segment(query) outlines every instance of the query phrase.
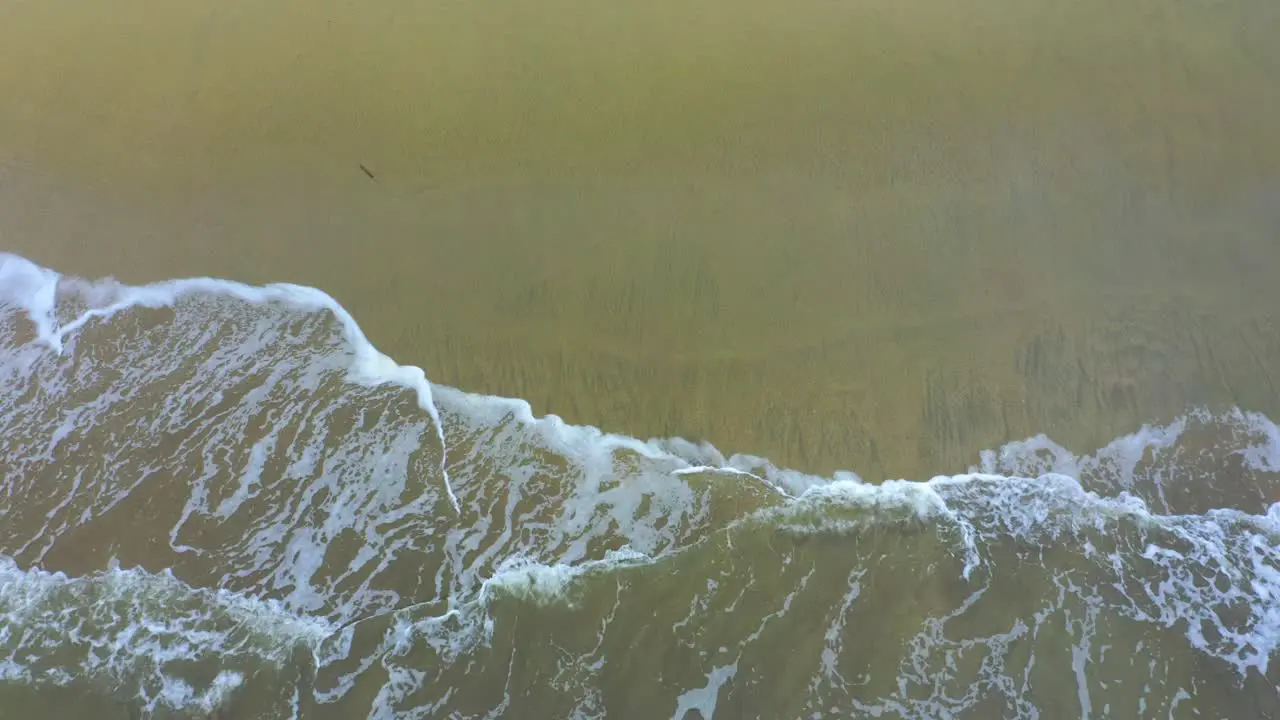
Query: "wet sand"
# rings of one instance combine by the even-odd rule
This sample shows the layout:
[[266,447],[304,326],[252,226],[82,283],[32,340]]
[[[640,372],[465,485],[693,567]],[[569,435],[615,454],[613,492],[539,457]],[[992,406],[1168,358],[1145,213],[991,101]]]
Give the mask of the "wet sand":
[[582,2],[191,2],[59,0],[0,9],[0,247],[66,272],[142,281],[195,274],[316,285],[346,304],[378,347],[444,385],[529,399],[536,411],[633,435],[680,435],[816,472],[852,467],[869,480],[959,470],[976,461],[977,450],[1040,432],[1083,450],[1199,403],[1278,412],[1271,367],[1280,366],[1280,245],[1279,10],[1268,2],[852,2]]

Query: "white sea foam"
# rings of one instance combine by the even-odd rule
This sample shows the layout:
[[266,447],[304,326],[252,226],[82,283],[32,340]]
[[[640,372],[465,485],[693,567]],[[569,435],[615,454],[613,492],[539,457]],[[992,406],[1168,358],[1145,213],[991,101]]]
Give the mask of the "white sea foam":
[[[105,684],[109,687],[134,688],[149,714],[161,708],[214,710],[244,682],[244,671],[267,665],[279,667],[288,660],[296,647],[313,648],[335,629],[326,622],[287,612],[279,603],[255,599],[224,590],[214,591],[191,588],[167,573],[153,574],[137,569],[113,568],[81,577],[19,567],[8,557],[0,559],[0,678],[36,685],[66,685],[73,681]],[[214,662],[223,669],[201,687],[179,674],[178,666],[201,661]]]
[[779,489],[781,484],[768,477],[752,472],[738,456],[725,461],[722,454],[707,443],[696,444],[682,439],[652,439],[647,441],[624,435],[606,432],[592,426],[569,424],[557,415],[536,416],[526,400],[471,393],[443,386],[436,386],[436,393],[441,402],[458,411],[462,419],[474,427],[488,427],[499,424],[509,418],[536,431],[549,450],[579,462],[588,475],[608,474],[613,468],[613,454],[619,451],[629,451],[645,459],[659,464],[669,472],[676,475],[710,471],[750,477],[767,484],[773,489]]
[[[708,511],[703,497],[679,476],[695,468],[777,491],[777,486],[749,472],[728,465],[714,447],[677,440],[642,440],[568,424],[556,416],[536,417],[524,401],[473,395],[429,384],[421,370],[397,366],[371,346],[348,313],[320,291],[287,284],[257,288],[209,278],[169,281],[138,287],[60,277],[13,256],[4,256],[7,276],[29,278],[11,293],[23,301],[11,303],[42,318],[41,342],[60,351],[70,346],[79,330],[133,307],[176,307],[180,320],[189,307],[178,301],[194,295],[328,312],[338,320],[353,357],[348,378],[365,385],[394,384],[414,389],[445,449],[445,426],[436,403],[450,410],[449,419],[464,436],[467,429],[488,432],[505,421],[519,427],[507,434],[514,452],[534,447],[569,462],[558,489],[540,479],[522,495],[518,482],[535,479],[520,459],[503,455],[497,443],[487,443],[473,468],[464,467],[465,451],[443,458],[441,472],[458,470],[470,485],[468,521],[447,534],[443,548],[447,558],[436,583],[450,603],[471,593],[496,566],[516,556],[551,567],[578,565],[619,544],[608,535],[650,553],[693,539]],[[230,553],[249,564],[240,575],[272,570],[259,589],[283,593],[292,610],[319,611],[329,600],[324,593],[366,566],[383,570],[406,543],[387,544],[380,529],[426,508],[382,501],[400,496],[412,474],[403,462],[416,450],[414,425],[378,424],[370,437],[347,437],[337,450],[319,433],[308,434],[289,448],[279,445],[279,426],[289,421],[266,398],[314,395],[330,363],[286,356],[282,318],[273,312],[249,321],[249,332],[234,331],[237,345],[229,349],[219,333],[217,315],[188,315],[201,339],[190,343],[211,355],[195,369],[199,392],[166,392],[159,422],[186,426],[185,417],[201,424],[204,436],[231,441],[263,412],[265,429],[240,466],[228,467],[222,442],[182,449],[197,462],[179,462],[174,476],[190,467],[190,497],[169,536],[175,552],[207,552],[182,531],[195,517],[243,524],[244,507],[267,492],[295,509],[270,519],[251,509],[253,531],[215,550],[226,560]],[[314,581],[334,538],[349,528],[367,539],[345,573],[317,587]],[[128,388],[96,393],[92,408],[77,409],[52,431],[45,457],[52,458],[73,427],[90,422],[110,399],[127,400]],[[228,386],[252,379],[255,386],[241,402],[247,411],[216,419],[192,413],[219,403],[218,382]],[[362,595],[341,608],[336,619],[352,620],[362,611],[394,604],[394,597],[379,599],[361,583],[354,588]],[[494,466],[508,477],[509,503],[496,518],[482,514],[491,500]],[[514,512],[521,501],[553,514],[554,522],[530,533]],[[23,295],[34,286],[77,298],[75,316],[66,318],[66,302],[41,304]],[[30,541],[48,542],[75,519],[48,525]],[[328,426],[331,412],[307,409],[307,427]],[[131,468],[110,477],[145,479],[152,470]],[[264,476],[266,460],[288,460],[287,467]],[[444,475],[451,505],[460,512],[459,495]],[[378,518],[353,515],[358,508],[380,511]],[[54,514],[71,502],[80,485],[76,483]],[[309,504],[323,494],[323,510],[310,512]],[[243,323],[242,313],[231,312],[226,325]],[[173,376],[173,368],[152,367],[158,376]],[[114,497],[126,497],[133,488],[125,486]],[[295,490],[288,499],[278,495],[290,486]],[[149,355],[171,356],[176,348]],[[264,364],[256,356],[277,358]]]
[[[474,594],[458,602],[444,615],[409,621],[402,631],[405,637],[416,631],[424,631],[429,635],[443,629],[434,644],[445,638],[449,648],[448,656],[456,657],[486,638],[491,626],[487,625],[486,609],[497,597],[508,597],[540,606],[561,603],[572,604],[570,593],[573,583],[586,576],[651,563],[653,558],[627,548],[607,553],[603,559],[570,565],[560,564],[548,565],[520,557],[512,557],[502,562],[493,576],[485,580]],[[396,615],[410,618],[413,612],[397,611]]]
[[497,593],[510,596],[539,605],[570,601],[568,592],[573,582],[585,575],[596,572],[606,572],[647,563],[651,561],[649,557],[636,551],[625,548],[607,553],[604,559],[572,565],[547,565],[517,557],[508,559],[499,565],[494,576],[486,581],[481,592],[481,597],[487,600]]
[[0,253],[0,304],[8,304],[26,312],[36,329],[39,339],[60,350],[56,340],[56,321],[54,317],[54,307],[59,275],[54,271],[43,268],[23,258],[9,254]]
[[[398,717],[396,709],[399,704],[431,683],[432,676],[489,647],[494,639],[495,624],[490,612],[494,603],[506,598],[534,606],[564,605],[572,607],[574,585],[586,577],[650,564],[653,558],[626,548],[606,554],[604,558],[572,565],[549,565],[518,557],[508,559],[475,591],[441,615],[422,617],[421,608],[413,605],[390,613],[390,627],[377,651],[389,677],[375,699],[369,714],[370,719]],[[429,672],[412,666],[414,647],[421,642],[435,654]],[[430,716],[452,695],[452,688],[437,688],[442,698],[417,712]],[[505,691],[504,698],[486,717],[500,717],[512,700]],[[349,645],[351,629],[347,628],[335,636]],[[579,704],[579,711],[593,703],[585,696]],[[593,654],[599,652],[603,637],[599,637]],[[617,609],[616,604],[605,623],[610,622]],[[508,664],[515,661],[516,653],[513,649]]]
[[[841,471],[828,478],[777,467],[764,458],[739,453],[728,458],[708,443],[694,443],[678,438],[645,440],[567,423],[556,415],[535,416],[528,401],[476,394],[431,384],[419,367],[399,365],[370,344],[354,319],[336,300],[316,288],[287,284],[255,286],[214,278],[179,279],[138,286],[123,285],[109,279],[94,282],[64,278],[19,256],[0,252],[0,300],[24,310],[38,329],[40,341],[61,350],[67,337],[96,319],[104,319],[131,307],[169,307],[184,295],[205,293],[232,297],[251,303],[285,303],[302,309],[330,311],[339,321],[354,354],[349,377],[365,385],[394,384],[414,392],[433,423],[442,445],[445,435],[436,400],[449,404],[462,420],[478,427],[497,424],[508,418],[535,429],[553,451],[579,461],[589,474],[605,474],[613,469],[613,452],[624,450],[654,462],[673,475],[713,472],[756,478],[797,498],[815,490],[820,495],[842,494],[866,502],[916,502],[922,514],[940,509],[935,495],[920,483],[897,482],[869,485],[852,472]],[[1133,485],[1133,467],[1148,453],[1174,446],[1190,419],[1235,422],[1258,439],[1237,450],[1251,468],[1269,472],[1280,470],[1280,430],[1263,415],[1235,410],[1215,417],[1197,409],[1165,426],[1145,426],[1136,433],[1118,438],[1093,455],[1077,456],[1046,437],[1039,436],[982,453],[981,464],[966,475],[937,478],[923,485],[954,484],[972,478],[1064,476],[1078,480],[1105,466],[1120,487]],[[59,325],[55,311],[55,299],[60,283],[88,298],[91,307],[74,319]],[[449,487],[450,502],[457,508],[457,497]]]
[[[488,425],[508,416],[537,429],[553,449],[570,457],[581,458],[588,469],[599,469],[613,451],[628,450],[650,460],[669,463],[671,471],[687,470],[706,457],[723,461],[722,455],[705,443],[698,445],[681,440],[643,440],[606,432],[590,426],[570,425],[554,414],[537,418],[525,400],[473,394],[431,384],[420,367],[399,365],[371,344],[351,314],[329,295],[316,288],[287,284],[252,286],[233,281],[206,277],[170,280],[139,286],[124,285],[109,279],[93,282],[81,280],[63,281],[59,274],[13,254],[0,253],[0,299],[25,311],[37,329],[39,340],[60,353],[68,336],[94,321],[105,319],[128,309],[170,307],[185,295],[206,294],[230,297],[250,303],[284,303],[301,309],[331,312],[340,322],[354,355],[350,370],[352,381],[368,385],[394,384],[414,392],[434,424],[442,449],[442,474],[451,505],[460,512],[459,502],[448,479],[444,427],[436,403],[437,394],[462,410],[469,422]],[[91,301],[90,307],[71,321],[58,324],[54,302],[60,283]],[[716,470],[756,476],[746,465],[760,466],[786,477],[791,485],[803,474],[777,470],[771,464],[751,456],[736,456],[727,463],[720,462]]]
[[[1265,671],[1280,639],[1280,503],[1272,503],[1264,516],[1227,508],[1193,515],[1167,512],[1165,465],[1149,470],[1153,460],[1177,453],[1189,427],[1204,422],[1237,429],[1232,452],[1254,472],[1280,472],[1280,431],[1265,416],[1236,410],[1216,416],[1196,409],[1164,426],[1146,426],[1090,455],[1078,456],[1043,435],[983,453],[973,472],[921,482],[892,481],[872,486],[848,471],[826,478],[781,468],[751,454],[726,457],[714,447],[678,439],[643,440],[567,423],[557,416],[536,417],[527,401],[471,394],[429,383],[421,369],[397,365],[370,344],[347,311],[320,290],[292,285],[256,287],[207,278],[169,281],[140,287],[68,280],[16,256],[0,254],[0,302],[25,311],[40,341],[58,353],[81,328],[132,307],[168,307],[187,294],[208,294],[329,312],[340,322],[353,354],[347,378],[362,385],[394,384],[413,391],[432,425],[442,449],[442,473],[450,467],[444,417],[478,434],[513,423],[525,434],[503,440],[523,449],[532,435],[540,448],[569,461],[581,471],[578,484],[559,498],[554,529],[545,542],[524,539],[512,500],[495,510],[497,525],[483,515],[445,540],[455,576],[446,614],[424,619],[397,609],[384,651],[400,652],[418,638],[446,657],[455,657],[484,642],[491,627],[485,608],[498,595],[540,605],[570,601],[573,584],[585,575],[649,562],[649,555],[632,551],[593,560],[587,545],[609,531],[645,550],[681,549],[666,521],[694,511],[685,476],[708,472],[762,485],[796,499],[783,509],[763,511],[782,525],[817,532],[843,532],[866,519],[829,511],[841,505],[956,527],[966,578],[983,565],[990,547],[1007,537],[1036,542],[1056,539],[1093,553],[1089,532],[1113,533],[1119,527],[1137,527],[1151,543],[1119,561],[1120,570],[1156,576],[1146,595],[1114,609],[1133,619],[1165,626],[1187,619],[1190,644],[1244,672]],[[232,671],[200,691],[166,676],[154,697],[157,702],[213,703],[241,681]],[[233,514],[255,491],[262,464],[258,458],[222,502],[202,509],[218,517]],[[714,690],[731,677],[737,663],[713,667],[705,688],[694,688],[680,700],[688,709],[714,707]],[[290,547],[298,545],[295,587],[302,587],[319,560],[324,544],[294,531]],[[15,569],[20,581],[0,579],[0,600],[19,589],[78,582]],[[57,310],[59,288],[82,296],[89,309],[59,324]],[[383,689],[387,698],[403,697],[425,679],[405,670]],[[1227,624],[1214,608],[1243,603],[1251,611],[1243,623]],[[919,651],[961,652],[941,635],[921,637]],[[1001,649],[1027,629],[1013,626],[1007,633],[984,639],[985,647]],[[502,468],[515,486],[531,479],[531,471],[514,465]],[[446,473],[443,485],[456,514],[465,510]],[[417,445],[405,441],[387,456],[406,458]],[[58,667],[45,672],[44,680],[57,681],[73,671]],[[353,526],[351,518],[338,512],[332,532]],[[52,454],[67,433],[54,431],[47,452]],[[298,617],[267,605],[271,617]],[[183,638],[185,625],[165,635]],[[11,662],[3,672],[24,670]],[[631,471],[624,485],[615,476]],[[1158,494],[1142,494],[1149,484]]]
[[[1152,513],[1141,499],[1124,492],[1112,498],[1084,489],[1074,477],[1053,473],[1031,478],[978,473],[935,478],[925,483],[897,481],[876,485],[853,482],[833,482],[811,488],[789,505],[761,512],[757,517],[791,532],[847,534],[887,520],[875,511],[888,510],[891,518],[932,519],[957,528],[956,547],[963,559],[962,577],[987,564],[991,548],[1009,540],[1077,549],[1087,557],[1095,551],[1089,537],[1114,538],[1130,529],[1147,544],[1114,555],[1110,565],[1099,564],[1100,583],[1123,587],[1126,578],[1143,581],[1146,594],[1109,607],[1124,617],[1167,628],[1185,622],[1187,639],[1193,647],[1230,665],[1243,677],[1253,669],[1265,676],[1272,656],[1280,646],[1280,502],[1271,506],[1266,515],[1254,515],[1233,509],[1217,509],[1204,514],[1172,515]],[[1248,608],[1247,618],[1224,621],[1224,608]],[[1085,587],[1072,586],[1072,594],[1096,592]],[[935,650],[944,643],[936,638],[926,646]],[[1009,638],[992,636],[990,643],[1006,643]]]
[[442,449],[442,472],[445,489],[455,510],[460,513],[458,501],[448,480],[444,428],[432,394],[432,388],[420,367],[399,365],[372,345],[349,312],[330,296],[315,288],[289,284],[273,284],[259,287],[216,278],[192,278],[166,281],[140,286],[130,286],[107,280],[97,283],[75,282],[74,289],[98,302],[72,321],[59,325],[55,315],[55,298],[60,275],[12,254],[0,253],[0,298],[26,311],[39,332],[39,339],[60,353],[66,337],[94,321],[108,318],[122,311],[137,307],[156,308],[172,306],[184,295],[203,293],[233,297],[251,303],[284,303],[304,309],[329,311],[340,321],[354,354],[349,377],[355,382],[370,385],[395,384],[415,393],[422,408],[433,421]]
[[671,720],[684,720],[689,712],[697,712],[703,720],[714,717],[719,694],[725,683],[731,681],[736,676],[738,669],[736,664],[724,665],[713,667],[707,675],[705,685],[685,691],[677,699],[677,706]]
[[[1195,485],[1198,497],[1209,497],[1222,503],[1262,501],[1262,497],[1247,497],[1248,493],[1215,487],[1215,475],[1232,456],[1238,456],[1249,471],[1262,474],[1280,473],[1280,430],[1266,415],[1234,408],[1214,413],[1202,408],[1193,408],[1163,425],[1145,425],[1137,431],[1117,438],[1092,453],[1078,456],[1044,435],[1009,443],[997,450],[982,451],[980,464],[969,471],[1019,477],[1036,477],[1048,474],[1069,475],[1095,491],[1136,493],[1165,514],[1180,512],[1179,502],[1171,499],[1169,490]],[[1195,432],[1211,431],[1213,447],[1196,445]]]

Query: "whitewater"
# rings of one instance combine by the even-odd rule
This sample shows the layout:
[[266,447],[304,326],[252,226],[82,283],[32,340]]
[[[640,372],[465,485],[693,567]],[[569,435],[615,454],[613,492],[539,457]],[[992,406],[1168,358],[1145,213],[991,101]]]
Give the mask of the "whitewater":
[[434,385],[418,367],[399,365],[372,345],[349,312],[320,289],[281,284],[258,287],[207,277],[138,285],[67,277],[17,256],[0,254],[0,704],[34,717],[92,707],[124,717],[614,718],[807,717],[1263,717],[1280,711],[1280,672],[1273,662],[1280,637],[1280,430],[1270,418],[1239,408],[1191,408],[1080,455],[1041,435],[986,451],[954,475],[867,484],[853,471],[820,477],[680,438],[644,440],[536,415],[527,402]]

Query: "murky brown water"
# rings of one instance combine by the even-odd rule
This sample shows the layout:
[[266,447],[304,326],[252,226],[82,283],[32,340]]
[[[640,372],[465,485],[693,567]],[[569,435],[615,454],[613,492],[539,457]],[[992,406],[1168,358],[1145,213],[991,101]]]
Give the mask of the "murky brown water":
[[0,24],[0,148],[3,245],[61,270],[139,280],[210,274],[253,282],[294,281],[324,288],[350,308],[380,348],[456,387],[528,398],[539,411],[634,434],[697,437],[816,470],[855,467],[868,476],[916,476],[968,463],[976,449],[1047,430],[1084,449],[1196,403],[1225,402],[1275,410],[1268,368],[1274,364],[1280,144],[1271,128],[1280,111],[1277,11],[1268,3],[748,2],[332,3],[63,2],[11,4]]
[[[1263,517],[1276,496],[1265,457],[1265,418],[1247,441],[1223,439],[1236,410],[1280,413],[1271,367],[1280,366],[1280,135],[1280,9],[1270,3],[921,1],[680,2],[189,2],[53,0],[0,7],[0,248],[67,273],[140,283],[194,275],[317,286],[341,303],[376,347],[440,385],[528,400],[534,412],[637,437],[684,437],[815,474],[850,468],[867,480],[965,472],[984,450],[1043,433],[1081,454],[1155,422],[1176,452],[1142,435],[1137,466],[1084,471],[1070,463],[992,465],[1003,476],[1066,472],[1106,498],[1130,487],[1157,516],[1235,507],[1266,527],[1231,536],[1220,584],[1232,628],[1262,644],[1267,596],[1223,590],[1265,582],[1276,536]],[[744,468],[797,495],[811,482],[682,448],[662,462],[519,419],[447,392],[439,425],[405,396],[366,397],[322,372],[275,398],[290,369],[342,365],[342,343],[297,317],[216,306],[137,320],[132,310],[66,335],[74,350],[55,359],[20,315],[6,316],[4,553],[29,592],[36,567],[89,579],[112,558],[153,575],[171,567],[184,593],[219,587],[283,605],[270,611],[332,625],[287,636],[316,654],[298,665],[247,652],[235,706],[271,714],[273,679],[294,673],[310,713],[367,714],[381,689],[401,712],[519,715],[518,687],[539,716],[571,716],[576,695],[600,698],[580,716],[668,716],[699,678],[723,713],[765,717],[817,712],[936,716],[928,662],[981,645],[1003,670],[970,656],[942,686],[988,688],[955,710],[991,716],[1064,706],[1095,715],[1180,716],[1193,694],[1206,712],[1265,708],[1266,667],[1239,685],[1211,631],[1203,648],[1156,612],[1092,590],[1116,583],[1092,526],[1049,537],[993,524],[1000,512],[936,491],[981,538],[966,546],[937,518],[835,532],[842,509],[806,545],[766,520],[755,492],[669,473],[682,463]],[[577,606],[476,599],[482,582],[518,556],[560,573],[628,545],[650,559],[560,586],[585,595]],[[1193,559],[1211,551],[1208,525],[1179,534],[1120,519],[1101,531],[1145,582],[1186,570],[1145,557],[1139,536]],[[1101,676],[1125,676],[1090,639],[1109,632],[1162,665],[1164,695],[1122,686],[1108,711]],[[666,628],[690,608],[736,619],[671,642]],[[379,656],[342,695],[308,675]],[[368,469],[412,446],[424,457],[384,470],[405,486],[395,501]],[[127,371],[140,341],[175,353],[154,360],[165,381]],[[251,453],[295,412],[330,418],[312,446],[307,423]],[[122,416],[94,417],[128,379],[148,388]],[[885,617],[905,595],[919,599],[878,634],[850,629],[849,618]],[[451,700],[407,692],[411,667],[458,691]],[[459,474],[460,516],[441,496],[440,451]],[[544,457],[512,459],[505,448],[524,432],[542,438]],[[370,628],[362,646],[325,659],[351,622]],[[1217,413],[1205,438],[1177,426],[1196,407]],[[279,491],[220,507],[215,499],[256,482]],[[934,638],[925,621],[964,606],[960,626]],[[400,403],[385,433],[360,403]],[[606,477],[643,488],[634,507],[609,494]],[[1028,546],[1053,555],[1043,578],[1024,569]],[[65,455],[35,450],[62,431],[81,442]],[[6,683],[0,704],[57,692]],[[426,634],[389,652],[394,620]],[[1015,648],[1013,617],[1038,633],[1032,650]],[[196,329],[228,327],[258,317],[242,335],[200,337]],[[386,567],[360,569],[361,548],[398,558]],[[64,290],[58,321],[71,322],[85,303]],[[1025,687],[1005,686],[1024,666],[1046,675]],[[293,347],[295,355],[254,357],[259,342]],[[964,546],[988,560],[962,580]],[[187,681],[197,696],[217,673],[192,670]],[[351,588],[317,580],[349,564]],[[480,616],[496,618],[484,644],[472,641]],[[765,584],[732,563],[748,556]],[[616,525],[576,525],[604,512]],[[303,545],[327,560],[309,570]],[[321,514],[275,517],[286,506]],[[988,598],[1027,594],[1028,606]],[[329,452],[351,460],[306,465]],[[447,635],[460,655],[437,655]]]

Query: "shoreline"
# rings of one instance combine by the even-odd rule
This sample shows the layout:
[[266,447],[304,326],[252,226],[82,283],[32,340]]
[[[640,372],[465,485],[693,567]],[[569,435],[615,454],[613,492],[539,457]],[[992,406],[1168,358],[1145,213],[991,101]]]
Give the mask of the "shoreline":
[[321,288],[351,311],[376,345],[449,387],[528,399],[537,411],[635,436],[688,436],[814,472],[863,467],[868,478],[927,476],[977,462],[977,451],[1044,431],[1081,450],[1195,406],[1238,406],[1280,416],[1280,401],[1269,368],[1280,364],[1280,292],[1268,269],[1280,266],[1280,147],[1264,119],[1280,116],[1280,91],[1269,81],[1280,60],[1264,29],[1275,11],[1261,2],[1234,2],[1228,11],[1157,2],[1018,5],[978,0],[942,7],[814,2],[791,7],[709,0],[682,7],[629,2],[606,8],[565,0],[542,7],[315,3],[175,4],[128,0],[106,16],[81,0],[11,9],[0,34],[0,151],[0,246],[67,273],[140,282],[206,274],[254,284],[290,282]]

